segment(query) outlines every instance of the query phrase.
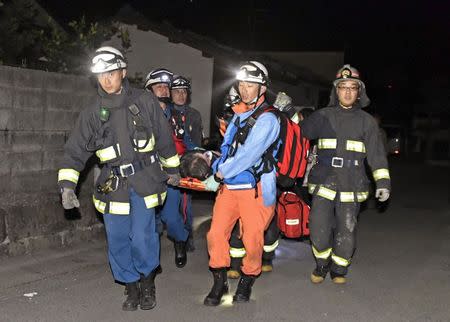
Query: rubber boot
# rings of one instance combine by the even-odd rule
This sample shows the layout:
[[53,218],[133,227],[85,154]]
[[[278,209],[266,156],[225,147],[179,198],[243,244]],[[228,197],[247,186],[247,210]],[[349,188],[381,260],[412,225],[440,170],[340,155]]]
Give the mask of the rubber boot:
[[263,259],[262,262],[262,268],[261,266],[262,272],[272,272],[273,268],[272,259]]
[[242,258],[240,257],[231,257],[231,263],[230,268],[227,272],[227,277],[231,279],[238,279],[241,275],[240,266],[241,268],[242,262]]
[[175,263],[178,268],[181,268],[185,266],[187,261],[186,244],[186,242],[180,241],[175,241],[174,245],[175,251]]
[[329,270],[329,265],[322,266],[318,265],[317,265],[310,277],[312,283],[317,284],[322,283],[326,276]]
[[346,283],[346,279],[345,275],[336,273],[332,271],[330,273],[331,280],[332,278],[333,283],[338,284],[344,284]]
[[240,271],[233,268],[230,268],[227,272],[227,277],[231,279],[238,279],[241,275],[240,276]]
[[239,303],[248,302],[249,302],[251,294],[252,287],[256,278],[255,276],[248,275],[242,274],[240,279],[238,283],[237,289],[235,294],[233,297],[233,302]]
[[131,283],[127,283],[126,286],[126,293],[127,297],[125,301],[123,302],[122,306],[122,310],[127,311],[133,311],[137,310],[139,303],[139,297],[140,295],[138,282],[135,282]]
[[141,274],[140,285],[141,290],[140,295],[140,308],[143,310],[150,310],[156,306],[156,301],[155,278],[157,273],[157,269],[154,269],[149,275],[145,277],[145,276]]
[[223,294],[228,293],[228,288],[227,275],[226,268],[209,268],[212,272],[214,280],[213,286],[210,292],[204,300],[204,305],[209,306],[217,306],[220,304]]

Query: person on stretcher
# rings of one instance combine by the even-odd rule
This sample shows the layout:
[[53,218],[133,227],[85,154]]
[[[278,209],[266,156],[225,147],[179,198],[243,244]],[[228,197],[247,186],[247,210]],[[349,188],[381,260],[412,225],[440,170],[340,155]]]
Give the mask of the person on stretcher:
[[181,157],[180,164],[180,174],[182,178],[180,182],[179,186],[183,188],[201,191],[206,191],[206,186],[202,181],[206,180],[212,173],[211,165],[216,159],[220,157],[220,153],[216,151],[212,151],[198,148],[187,152]]

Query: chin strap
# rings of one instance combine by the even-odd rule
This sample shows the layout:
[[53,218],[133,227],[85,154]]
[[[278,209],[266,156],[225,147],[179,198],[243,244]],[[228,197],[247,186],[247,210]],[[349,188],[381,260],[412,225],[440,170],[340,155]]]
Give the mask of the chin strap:
[[157,97],[158,101],[163,102],[161,103],[169,104],[171,102],[170,97]]
[[248,110],[250,110],[258,106],[264,101],[265,97],[265,93],[261,93],[261,89],[262,87],[263,86],[259,85],[258,94],[252,101],[248,102],[243,102],[248,106]]

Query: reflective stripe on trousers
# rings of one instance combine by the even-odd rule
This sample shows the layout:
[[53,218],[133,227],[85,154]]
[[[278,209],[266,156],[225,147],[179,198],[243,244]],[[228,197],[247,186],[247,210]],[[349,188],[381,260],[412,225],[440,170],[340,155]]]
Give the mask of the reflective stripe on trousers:
[[[110,201],[109,204],[108,213],[114,215],[130,215],[130,202],[124,202]],[[166,192],[162,192],[164,193],[150,195],[143,198],[145,204],[147,209],[153,208],[163,203],[166,197]],[[107,204],[104,202],[95,198],[95,195],[93,195],[93,202],[96,209],[99,213],[105,214]]]
[[108,256],[112,272],[115,280],[125,283],[129,283],[139,280],[141,274],[147,275],[159,265],[159,254],[160,250],[159,237],[155,227],[155,209],[146,207],[143,198],[138,195],[131,188],[130,195],[131,212],[129,216],[121,216],[113,215],[108,213],[103,216],[106,230],[108,246]]
[[[322,197],[331,201],[335,200],[336,194],[339,194],[339,202],[355,202],[355,192],[339,192],[319,184],[319,188],[317,191],[317,195]],[[367,190],[363,192],[356,192],[357,202],[361,202],[365,201],[368,197],[369,193]],[[313,184],[308,184],[308,191],[311,195],[315,192],[317,185]]]

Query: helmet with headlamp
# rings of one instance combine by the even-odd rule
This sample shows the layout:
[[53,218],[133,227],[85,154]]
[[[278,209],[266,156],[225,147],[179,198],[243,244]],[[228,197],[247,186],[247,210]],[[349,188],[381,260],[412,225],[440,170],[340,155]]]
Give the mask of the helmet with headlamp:
[[178,75],[174,77],[171,84],[171,89],[186,89],[189,93],[191,90],[191,85],[190,81],[186,78]]
[[173,73],[167,69],[163,68],[152,70],[146,77],[144,88],[151,90],[151,88],[150,87],[156,84],[163,83],[167,84],[170,88],[172,83],[173,77]]
[[96,74],[127,68],[127,63],[125,58],[121,52],[115,48],[110,46],[101,47],[95,51],[95,55],[92,59],[92,63],[90,68],[91,72]]
[[259,84],[267,86],[269,81],[267,68],[262,64],[256,61],[248,61],[242,65],[236,75],[236,80],[239,81],[250,82]]

